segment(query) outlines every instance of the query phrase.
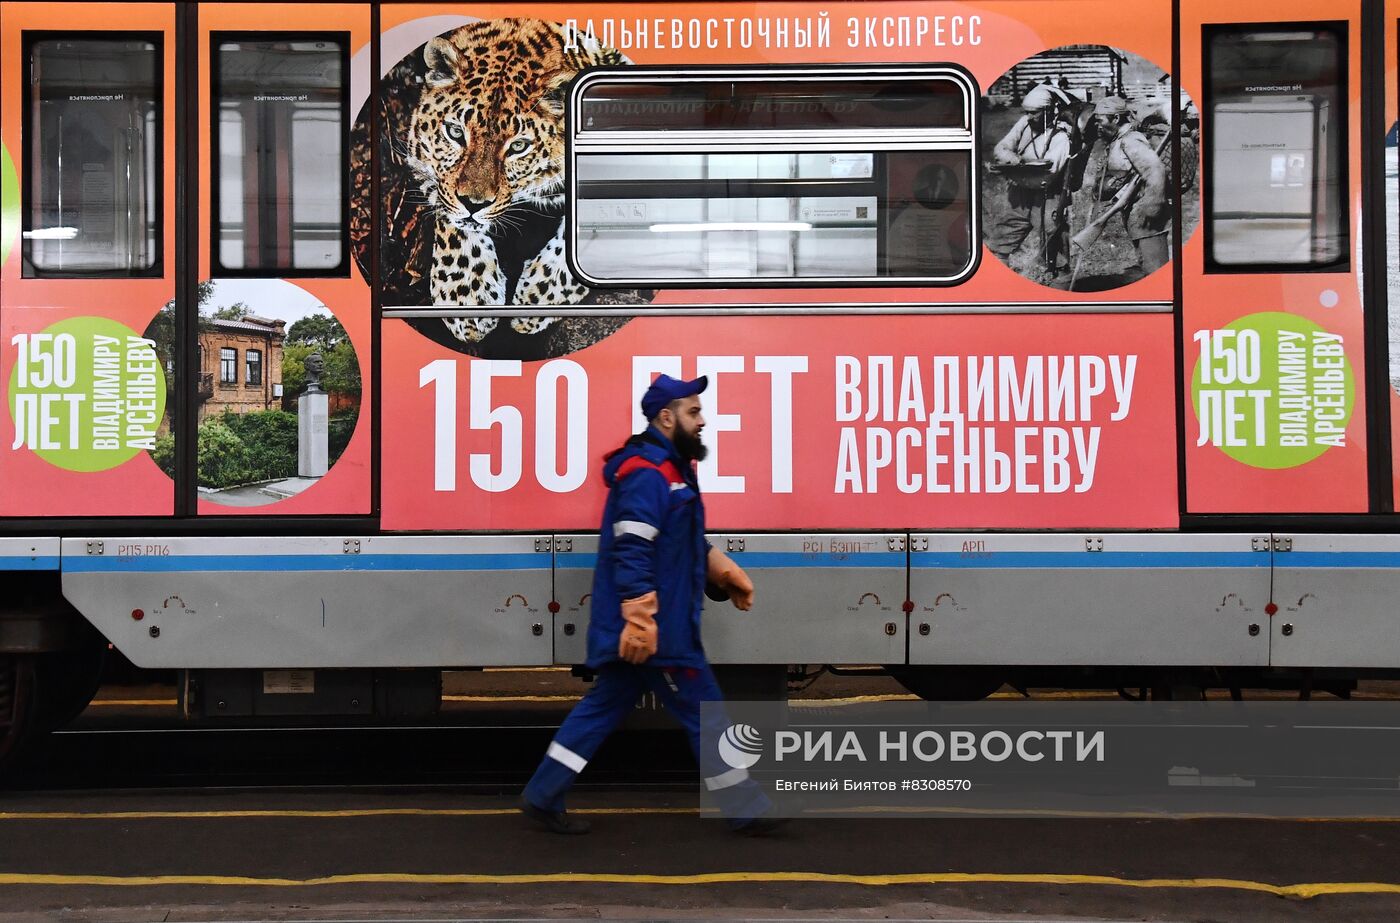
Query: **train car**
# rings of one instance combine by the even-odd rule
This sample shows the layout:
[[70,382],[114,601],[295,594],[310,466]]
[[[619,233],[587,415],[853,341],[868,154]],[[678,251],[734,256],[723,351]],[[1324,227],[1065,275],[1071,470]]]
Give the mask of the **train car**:
[[714,539],[756,578],[756,608],[706,612],[708,655],[778,695],[789,672],[876,665],[925,697],[975,698],[1005,684],[1177,687],[1273,685],[1336,689],[1400,669],[1400,543],[1395,512],[1400,309],[1396,148],[1395,0],[1183,0],[1030,2],[628,3],[0,3],[0,389],[0,753],[72,717],[90,700],[109,646],[142,668],[178,671],[181,709],[191,721],[338,714],[376,720],[435,712],[443,669],[581,663],[602,498],[599,457],[642,426],[636,399],[655,374],[706,375],[707,457],[698,467]]

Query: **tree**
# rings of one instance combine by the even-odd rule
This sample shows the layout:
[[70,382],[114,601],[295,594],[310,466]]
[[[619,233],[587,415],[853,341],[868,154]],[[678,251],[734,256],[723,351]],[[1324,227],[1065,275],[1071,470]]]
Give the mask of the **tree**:
[[346,332],[338,319],[330,315],[314,314],[295,321],[287,331],[286,344],[304,344],[316,347],[323,351],[333,350],[347,339]]
[[290,343],[284,346],[282,361],[282,382],[287,401],[302,393],[305,386],[305,358],[313,352],[320,352],[324,360],[325,368],[322,378],[322,388],[329,392],[357,395],[362,393],[362,383],[357,355],[352,344],[347,338],[334,347],[329,349],[307,343]]
[[241,321],[251,313],[251,309],[244,303],[240,301],[229,305],[219,307],[213,313],[213,318],[221,320],[226,320]]

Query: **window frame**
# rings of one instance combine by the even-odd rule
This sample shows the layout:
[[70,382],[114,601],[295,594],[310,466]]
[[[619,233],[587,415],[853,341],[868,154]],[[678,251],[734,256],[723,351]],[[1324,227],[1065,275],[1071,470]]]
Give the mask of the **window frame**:
[[[238,369],[238,354],[239,350],[235,347],[220,346],[220,365],[219,384],[227,386],[237,386],[239,382]],[[231,363],[232,377],[224,377],[225,363]],[[231,352],[231,357],[226,355]]]
[[[27,280],[66,279],[144,279],[165,277],[166,208],[167,204],[165,177],[166,160],[165,61],[165,32],[150,30],[27,30],[21,30],[21,53],[25,86],[21,91],[21,117],[19,145],[21,164],[19,207],[21,211],[19,249],[21,278]],[[44,41],[74,41],[148,42],[154,46],[154,122],[157,129],[152,186],[155,190],[153,260],[151,266],[143,270],[121,272],[106,270],[97,271],[39,270],[31,261],[27,233],[32,231],[32,201],[35,164],[31,152],[31,121],[33,116],[34,46]]]
[[[1208,23],[1202,25],[1202,141],[1200,145],[1202,202],[1203,272],[1209,275],[1251,274],[1348,273],[1352,271],[1351,198],[1351,140],[1350,136],[1351,66],[1349,23],[1344,20],[1300,20],[1238,23]],[[1213,165],[1215,120],[1212,69],[1212,42],[1218,36],[1278,31],[1331,32],[1337,40],[1339,51],[1337,71],[1340,76],[1335,134],[1340,137],[1339,154],[1339,183],[1342,193],[1335,210],[1341,217],[1339,232],[1340,242],[1337,259],[1328,263],[1301,263],[1260,261],[1244,263],[1220,263],[1214,259],[1215,232],[1214,227],[1215,171]],[[1319,192],[1318,184],[1312,183],[1312,197],[1315,215]]]
[[[263,361],[263,351],[259,349],[244,349],[244,384],[249,387],[262,387],[264,382]],[[253,373],[255,366],[257,371],[257,379],[253,379]],[[256,355],[256,362],[252,361]]]
[[[753,65],[628,65],[591,68],[571,83],[565,117],[566,230],[565,253],[571,273],[587,285],[601,289],[631,288],[665,290],[753,289],[808,290],[838,288],[878,288],[882,289],[951,288],[973,279],[982,261],[980,87],[971,72],[956,62],[901,64]],[[688,80],[704,81],[734,77],[745,80],[782,82],[796,78],[834,80],[947,79],[962,90],[967,135],[969,252],[966,264],[947,277],[892,276],[844,277],[835,276],[767,277],[594,278],[579,265],[577,241],[580,201],[578,157],[605,151],[581,151],[576,134],[584,93],[598,83],[655,83],[669,77],[681,82]],[[917,147],[871,146],[862,129],[845,129],[851,140],[819,139],[815,130],[810,141],[788,144],[781,136],[790,132],[754,129],[749,132],[755,140],[746,147],[715,147],[709,153],[828,153],[848,148],[853,152],[880,154],[921,150]],[[637,153],[668,153],[659,143]],[[877,155],[874,176],[883,176],[882,159]],[[635,130],[617,130],[616,135],[644,134]],[[833,311],[847,312],[850,306],[831,305]],[[820,306],[814,305],[803,313],[820,313]],[[876,310],[886,305],[872,302],[867,306]]]
[[[350,178],[353,116],[350,110],[351,56],[351,33],[347,30],[305,31],[267,30],[214,30],[209,33],[209,166],[210,212],[208,216],[208,251],[213,276],[230,278],[348,278],[351,274],[352,257],[350,236],[351,202]],[[342,125],[340,159],[341,196],[340,223],[341,261],[336,266],[301,270],[293,266],[257,268],[223,266],[220,256],[220,227],[221,205],[220,164],[221,137],[220,122],[222,97],[219,62],[219,45],[240,42],[324,42],[336,45],[341,61],[341,81],[339,99]]]

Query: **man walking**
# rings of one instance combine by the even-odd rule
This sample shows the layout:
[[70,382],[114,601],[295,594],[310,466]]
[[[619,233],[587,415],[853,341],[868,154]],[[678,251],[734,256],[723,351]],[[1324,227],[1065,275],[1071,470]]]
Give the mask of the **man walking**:
[[994,173],[1002,168],[1024,165],[1027,169],[1007,173],[1007,202],[1001,207],[986,234],[988,248],[1008,266],[1027,238],[1035,231],[1038,262],[1048,279],[1058,275],[1060,257],[1068,252],[1064,181],[1065,166],[1075,152],[1070,124],[1059,118],[1060,109],[1069,103],[1069,95],[1049,84],[1040,84],[1031,89],[1022,100],[1022,115],[993,149]]
[[754,599],[754,585],[741,568],[706,541],[703,507],[693,465],[707,454],[700,437],[704,426],[699,397],[708,384],[706,376],[685,382],[661,374],[642,397],[641,407],[649,427],[607,457],[603,474],[610,490],[604,511],[591,599],[587,665],[597,673],[593,687],[562,724],[521,798],[521,812],[551,831],[578,835],[589,831],[588,822],[566,815],[563,796],[609,733],[621,723],[643,693],[651,691],[685,727],[707,788],[715,794],[735,829],[762,834],[779,822],[768,814],[772,804],[744,770],[735,770],[720,761],[711,733],[709,749],[702,746],[700,702],[723,700],[699,639],[702,598],[708,583],[723,589],[737,609],[748,610]]
[[1171,214],[1168,199],[1168,173],[1160,155],[1136,125],[1126,99],[1114,96],[1101,99],[1095,104],[1095,116],[1100,124],[1100,132],[1108,139],[1102,200],[1112,200],[1124,186],[1137,179],[1138,184],[1130,202],[1121,212],[1126,233],[1137,253],[1142,276],[1149,275],[1166,264],[1171,256],[1169,235]]

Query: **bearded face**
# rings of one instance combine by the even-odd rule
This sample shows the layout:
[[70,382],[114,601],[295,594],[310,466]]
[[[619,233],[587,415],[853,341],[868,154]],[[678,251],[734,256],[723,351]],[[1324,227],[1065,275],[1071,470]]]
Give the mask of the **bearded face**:
[[680,419],[672,437],[673,442],[678,452],[684,460],[697,462],[704,460],[708,453],[708,448],[702,441],[699,428],[692,430],[687,428],[687,421]]

